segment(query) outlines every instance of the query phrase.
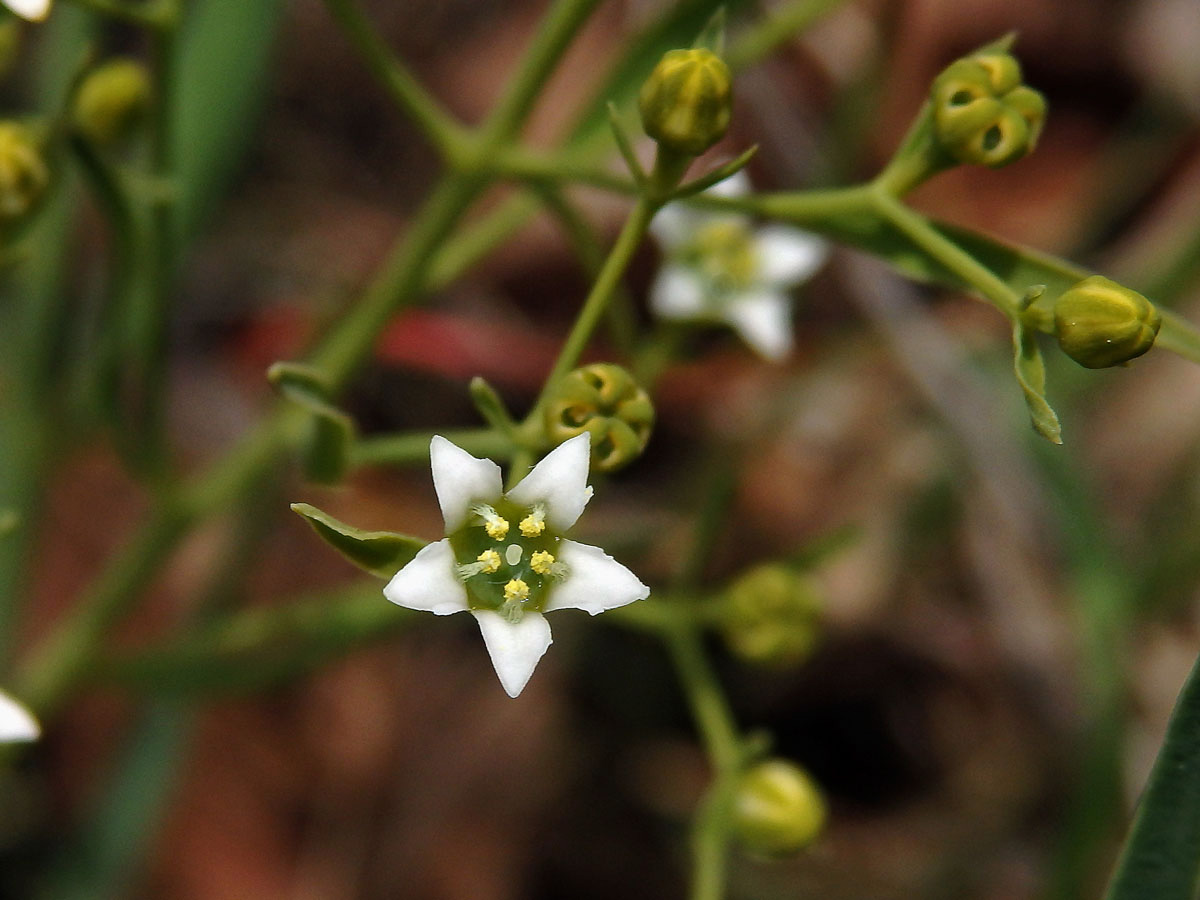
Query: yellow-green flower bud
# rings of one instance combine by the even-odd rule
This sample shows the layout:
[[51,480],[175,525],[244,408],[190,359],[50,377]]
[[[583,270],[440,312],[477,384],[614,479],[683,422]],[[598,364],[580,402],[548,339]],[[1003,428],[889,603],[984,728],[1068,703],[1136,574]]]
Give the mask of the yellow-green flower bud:
[[75,99],[74,122],[78,131],[97,144],[108,145],[128,136],[138,125],[146,113],[152,94],[150,77],[144,65],[134,59],[118,58],[107,62],[90,72],[84,80]]
[[663,148],[684,156],[699,156],[723,137],[728,129],[732,107],[732,78],[728,67],[720,57],[705,47],[672,50],[666,53],[642,86],[639,96],[639,107],[644,129]]
[[735,796],[734,819],[735,832],[746,848],[763,855],[778,856],[795,853],[812,843],[820,834],[827,816],[826,805],[821,793],[808,774],[795,764],[781,759],[770,759],[754,766],[743,775]]
[[810,655],[819,635],[820,600],[818,590],[811,579],[783,565],[768,564],[753,568],[734,582],[726,594],[721,625],[726,643],[735,655],[750,662],[780,666],[798,664]]
[[613,471],[632,461],[644,450],[653,426],[654,410],[649,396],[624,368],[611,364],[597,363],[571,371],[558,382],[543,408],[543,421],[547,437],[556,445],[585,431],[590,432],[592,465],[602,471]]
[[958,60],[945,69],[934,81],[931,93],[935,135],[942,147],[960,162],[1000,167],[1025,156],[1035,148],[1045,119],[1046,105],[1042,95],[1022,84],[1019,62],[1007,53],[991,51]]
[[1152,303],[1142,295],[1098,274],[1084,279],[1062,294],[1054,304],[1054,317],[1057,340],[1063,351],[1081,365],[1090,368],[1103,368],[1125,363],[1147,352],[1153,345],[1161,325],[1161,315]]
[[49,172],[39,147],[26,127],[14,122],[0,122],[0,219],[6,222],[18,219],[26,215],[41,198],[49,181]]

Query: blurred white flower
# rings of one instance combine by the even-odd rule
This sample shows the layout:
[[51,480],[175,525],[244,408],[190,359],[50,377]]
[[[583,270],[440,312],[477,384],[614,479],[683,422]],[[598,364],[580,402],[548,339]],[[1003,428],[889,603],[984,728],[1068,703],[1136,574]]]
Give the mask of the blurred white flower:
[[50,9],[51,0],[0,0],[6,6],[14,13],[19,16],[32,21],[39,21],[45,18]]
[[600,549],[562,537],[579,517],[591,496],[588,479],[590,434],[584,433],[557,446],[512,490],[503,492],[500,467],[490,460],[476,458],[439,435],[431,439],[430,454],[434,484],[443,515],[447,537],[422,549],[384,588],[386,598],[403,607],[444,615],[467,610],[476,618],[495,669],[506,692],[514,698],[521,692],[552,639],[544,613],[570,608],[587,610],[592,615],[645,598],[650,591],[635,575]]
[[[786,358],[793,346],[789,290],[810,277],[823,263],[829,250],[821,238],[793,227],[775,224],[757,227],[744,215],[695,209],[673,202],[660,211],[651,224],[651,230],[663,248],[665,261],[650,290],[651,309],[666,319],[714,321],[731,325],[751,348],[770,361]],[[731,197],[749,193],[749,179],[740,172],[705,192],[710,195]]]
[[0,744],[8,743],[36,741],[40,736],[40,727],[37,721],[26,708],[1,690],[0,693]]

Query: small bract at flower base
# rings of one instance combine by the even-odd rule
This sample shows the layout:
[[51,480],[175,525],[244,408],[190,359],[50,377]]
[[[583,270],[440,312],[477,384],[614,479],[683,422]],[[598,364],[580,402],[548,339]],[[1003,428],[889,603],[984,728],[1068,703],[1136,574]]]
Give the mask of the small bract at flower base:
[[51,5],[51,0],[0,0],[7,8],[20,17],[33,21],[40,21],[48,15]]
[[[790,289],[808,279],[824,262],[828,247],[821,238],[784,224],[755,227],[744,214],[693,210],[678,202],[663,208],[651,223],[651,230],[663,248],[666,260],[650,289],[651,309],[665,319],[719,322],[732,326],[749,346],[769,361],[783,360],[793,348]],[[749,193],[749,180],[740,172],[705,193],[729,198]]]
[[40,736],[40,726],[31,713],[21,704],[4,692],[0,690],[0,743],[15,743],[36,741]]
[[592,494],[588,479],[590,436],[585,433],[562,443],[537,464],[523,480],[505,494],[499,466],[489,460],[475,458],[445,438],[435,435],[430,444],[431,469],[448,537],[424,548],[383,588],[386,598],[403,607],[445,615],[467,610],[476,618],[494,667],[505,691],[514,698],[522,691],[552,640],[545,614],[560,609],[583,609],[593,615],[648,597],[649,589],[627,568],[596,547],[569,540],[563,535],[575,524]]

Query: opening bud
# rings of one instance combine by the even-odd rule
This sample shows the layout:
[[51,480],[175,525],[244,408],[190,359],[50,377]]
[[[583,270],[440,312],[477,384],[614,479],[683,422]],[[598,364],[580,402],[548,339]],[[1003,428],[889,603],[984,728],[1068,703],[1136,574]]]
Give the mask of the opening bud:
[[49,173],[39,145],[25,126],[11,122],[0,122],[0,218],[6,222],[18,219],[29,213],[42,196],[49,182]]
[[749,662],[775,666],[795,665],[809,656],[819,636],[820,596],[812,580],[783,565],[769,564],[753,568],[734,582],[725,598],[722,633],[731,652]]
[[640,455],[648,442],[654,421],[653,404],[645,391],[624,368],[613,364],[597,363],[574,370],[560,380],[543,407],[543,423],[547,438],[555,445],[586,431],[591,433],[591,465],[602,471],[613,471],[622,467]]
[[689,157],[699,156],[723,137],[728,129],[732,108],[732,76],[725,62],[715,53],[704,47],[670,50],[662,58],[643,85],[639,95],[639,108],[644,129],[662,148],[676,154]]
[[984,165],[995,168],[1006,165],[1030,153],[1035,147],[1045,120],[1046,104],[1041,94],[1021,83],[1021,73],[1018,61],[1006,51],[991,49],[955,61],[934,80],[931,92],[935,135],[939,144],[959,162]]
[[1153,345],[1161,325],[1161,315],[1152,303],[1142,295],[1105,277],[1096,275],[1084,279],[1062,294],[1054,304],[1054,317],[1057,340],[1062,350],[1080,365],[1090,368],[1103,368],[1125,363],[1147,352]]
[[807,773],[797,765],[782,759],[770,759],[752,767],[743,776],[735,797],[734,824],[737,835],[747,849],[764,855],[779,856],[795,853],[812,843],[821,832],[827,816],[826,805],[820,791]]
[[130,135],[138,126],[146,113],[152,94],[150,77],[145,67],[138,61],[128,58],[118,58],[106,62],[89,73],[84,80],[75,99],[73,114],[76,130],[98,145],[110,145]]

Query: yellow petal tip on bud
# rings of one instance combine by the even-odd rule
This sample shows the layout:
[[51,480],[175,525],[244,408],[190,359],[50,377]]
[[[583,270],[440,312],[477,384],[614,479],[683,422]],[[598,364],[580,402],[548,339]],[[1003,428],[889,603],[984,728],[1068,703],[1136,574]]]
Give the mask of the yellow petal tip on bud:
[[1060,296],[1054,306],[1055,333],[1061,349],[1076,362],[1088,368],[1105,368],[1125,363],[1147,352],[1153,345],[1161,325],[1161,315],[1152,303],[1142,295],[1098,274],[1082,280]]
[[75,99],[73,117],[77,130],[96,144],[109,145],[131,134],[143,118],[149,105],[152,93],[150,76],[143,64],[133,59],[122,58],[109,61],[98,67],[86,76]]
[[39,147],[26,127],[14,122],[0,122],[0,220],[9,221],[21,218],[31,211],[43,195],[50,179],[50,174]]
[[664,149],[683,156],[695,157],[705,152],[724,136],[728,128],[732,110],[732,77],[728,67],[720,57],[706,47],[667,51],[643,85],[639,95],[639,108],[645,132]]
[[770,759],[753,766],[743,776],[736,793],[734,816],[735,831],[743,845],[753,852],[768,856],[781,856],[796,853],[809,845],[819,836],[827,817],[826,805],[820,791],[808,774],[797,765],[782,759]]

